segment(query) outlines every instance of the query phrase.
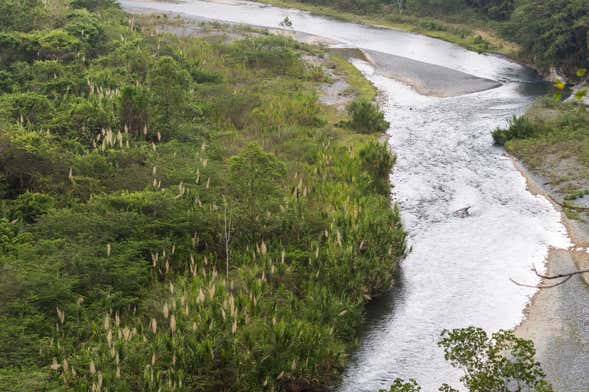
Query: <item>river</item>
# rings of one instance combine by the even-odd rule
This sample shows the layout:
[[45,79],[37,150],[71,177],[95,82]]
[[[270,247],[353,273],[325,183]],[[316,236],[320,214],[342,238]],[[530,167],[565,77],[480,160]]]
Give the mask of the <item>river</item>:
[[[390,294],[370,305],[360,347],[352,356],[338,389],[342,391],[375,391],[388,386],[395,377],[415,378],[426,391],[433,391],[444,382],[456,383],[460,374],[446,363],[436,343],[442,329],[478,325],[490,331],[515,327],[524,317],[524,309],[535,291],[512,284],[509,278],[530,283],[538,282],[529,267],[534,263],[541,269],[550,248],[566,248],[571,245],[557,210],[545,199],[527,192],[525,179],[501,149],[494,147],[490,133],[495,127],[504,125],[514,115],[522,113],[538,94],[539,81],[530,70],[498,56],[477,54],[449,43],[415,34],[348,23],[299,11],[240,1],[209,1],[183,0],[177,2],[121,0],[123,8],[136,12],[145,9],[180,14],[188,18],[204,18],[274,28],[288,15],[296,31],[326,38],[334,47],[356,47],[384,54],[382,62],[386,63],[386,54],[444,67],[501,83],[500,87],[474,93],[443,98],[421,95],[410,87],[389,77],[384,68],[359,60],[351,60],[379,89],[381,106],[391,124],[389,141],[398,159],[392,176],[394,200],[398,203],[409,238],[410,253],[403,263],[399,280]],[[455,211],[470,206],[469,216],[456,216]]]

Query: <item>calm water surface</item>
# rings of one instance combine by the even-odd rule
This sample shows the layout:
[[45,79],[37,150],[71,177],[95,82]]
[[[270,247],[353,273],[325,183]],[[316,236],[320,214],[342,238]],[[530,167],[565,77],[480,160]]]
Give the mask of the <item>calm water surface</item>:
[[[356,47],[374,50],[442,66],[502,82],[503,87],[483,92],[451,98],[422,97],[409,87],[383,76],[369,64],[356,60],[352,61],[380,90],[382,107],[391,123],[390,142],[398,158],[392,177],[395,199],[398,203],[408,232],[411,251],[403,264],[400,280],[391,294],[371,305],[361,345],[352,357],[338,390],[345,391],[375,391],[388,385],[395,377],[416,378],[426,391],[434,391],[442,382],[456,381],[459,375],[445,361],[436,343],[441,329],[477,325],[490,330],[514,327],[523,317],[523,310],[534,290],[517,287],[509,281],[509,277],[533,283],[535,279],[528,267],[533,263],[542,265],[549,247],[569,247],[569,242],[557,211],[544,199],[528,192],[523,178],[503,152],[492,145],[491,130],[506,123],[511,116],[521,113],[537,94],[537,80],[531,71],[499,57],[477,54],[445,42],[409,33],[369,27],[320,17],[303,12],[238,1],[209,2],[192,0],[175,2],[121,0],[123,7],[133,11],[148,9],[181,14],[189,18],[203,18],[268,27],[278,27],[281,20],[288,15],[296,31],[328,38],[337,47]],[[471,206],[471,215],[465,218],[456,217],[453,212]]]

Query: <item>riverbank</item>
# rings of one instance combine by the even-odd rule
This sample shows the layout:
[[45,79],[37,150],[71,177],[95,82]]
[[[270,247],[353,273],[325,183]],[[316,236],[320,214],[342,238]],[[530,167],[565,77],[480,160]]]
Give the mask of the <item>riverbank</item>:
[[[525,319],[514,329],[517,336],[534,341],[536,352],[536,359],[541,363],[549,381],[557,391],[584,392],[589,388],[589,379],[583,376],[589,373],[589,364],[586,360],[589,356],[589,314],[586,309],[587,301],[589,297],[589,274],[576,275],[563,285],[547,289],[541,289],[534,295],[525,311]],[[568,249],[550,249],[546,261],[546,275],[566,273],[582,268],[589,268],[589,235],[585,227],[579,227],[576,221],[569,219],[555,199],[556,195],[546,188],[545,183],[538,175],[532,173],[520,162],[512,158],[516,167],[526,179],[528,190],[534,194],[542,196],[553,202],[554,207],[561,210],[562,221],[571,239],[573,246]],[[540,282],[541,285],[551,285],[559,281],[547,280]]]
[[[583,104],[557,102],[550,99],[544,99],[537,102],[526,112],[521,120],[507,128],[505,147],[507,151],[519,160],[518,166],[525,175],[539,185],[539,191],[563,212],[563,221],[572,240],[579,249],[589,247],[589,112]],[[589,265],[585,252],[581,252],[574,257],[579,269],[588,269]],[[589,284],[589,275],[584,277]]]
[[339,19],[348,22],[368,25],[376,27],[394,29],[428,36],[456,44],[466,49],[481,53],[483,52],[499,54],[524,63],[526,62],[519,56],[520,48],[516,43],[507,41],[501,38],[494,32],[469,25],[450,23],[436,19],[396,15],[397,21],[370,15],[362,15],[338,10],[334,8],[287,0],[255,0],[255,1],[283,7],[298,9],[321,15]]
[[388,77],[406,84],[412,87],[421,95],[445,98],[459,96],[492,89],[501,86],[501,83],[488,79],[478,77],[448,68],[402,57],[371,50],[363,50],[368,61],[372,64],[379,74]]

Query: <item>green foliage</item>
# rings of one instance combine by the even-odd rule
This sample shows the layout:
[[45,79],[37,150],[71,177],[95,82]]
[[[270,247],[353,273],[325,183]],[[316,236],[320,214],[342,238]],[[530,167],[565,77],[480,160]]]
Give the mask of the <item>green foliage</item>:
[[149,71],[148,78],[149,85],[153,93],[152,98],[153,102],[154,116],[158,130],[164,130],[176,124],[175,114],[185,106],[186,92],[185,88],[188,84],[189,76],[188,72],[182,68],[172,57],[167,56],[163,56],[156,61]]
[[526,0],[520,2],[508,22],[503,28],[505,36],[514,38],[522,47],[526,55],[530,57],[535,63],[543,67],[554,65],[562,67],[568,72],[572,74],[580,67],[586,67],[589,56],[588,34],[589,30],[586,21],[589,16],[589,3],[583,0],[561,0],[541,1]]
[[525,388],[535,391],[551,391],[551,388],[545,379],[545,375],[539,363],[534,359],[535,351],[533,342],[516,337],[512,331],[500,331],[489,336],[481,328],[469,327],[450,331],[444,330],[439,344],[444,350],[446,359],[454,366],[462,369],[465,374],[461,379],[463,383],[471,392],[506,391],[519,391]]
[[120,100],[120,111],[119,116],[121,125],[136,133],[141,133],[147,126],[149,122],[149,93],[146,89],[127,85],[121,89]]
[[12,30],[25,31],[35,30],[46,15],[45,10],[40,0],[3,0],[0,4],[0,31]]
[[55,206],[55,202],[51,196],[40,193],[25,192],[17,197],[13,209],[13,218],[20,219],[28,223],[34,223],[42,215],[46,214],[49,210],[51,208]]
[[414,379],[408,381],[410,382],[406,382],[403,380],[398,378],[394,380],[394,381],[390,388],[386,390],[384,389],[379,390],[379,392],[420,392],[421,388]]
[[303,65],[302,61],[298,57],[294,49],[300,48],[300,44],[293,40],[273,35],[260,38],[247,38],[243,40],[236,41],[233,45],[233,55],[236,61],[247,65],[251,67],[262,68],[269,70],[274,73],[283,75],[299,72]]
[[60,29],[56,29],[43,34],[38,34],[35,40],[39,44],[38,53],[39,59],[54,60],[58,60],[56,59],[67,61],[74,59],[75,57],[83,55],[83,43],[68,31]]
[[250,144],[245,148],[243,152],[231,158],[229,163],[230,173],[230,179],[236,200],[244,204],[246,213],[256,216],[263,212],[263,208],[271,208],[280,202],[281,191],[280,182],[286,174],[285,165],[272,154],[266,153],[257,144]]
[[[35,2],[8,2],[25,7],[10,11],[14,21],[0,26],[0,197],[0,390],[91,390],[93,385],[112,390],[289,390],[296,386],[321,387],[336,377],[356,336],[366,301],[390,288],[406,240],[398,210],[390,205],[388,175],[393,160],[386,148],[367,136],[337,127],[316,99],[320,74],[301,59],[302,55],[318,53],[288,38],[258,35],[228,43],[151,32],[149,23],[131,23],[111,1],[79,0],[45,6]],[[378,120],[374,105],[369,115]]]
[[491,133],[496,144],[502,146],[511,139],[523,139],[532,137],[542,131],[535,125],[524,116],[516,117],[515,115],[509,122],[508,127],[504,129],[498,128]]
[[16,120],[27,124],[39,126],[48,121],[52,114],[53,110],[53,106],[51,102],[46,96],[31,92],[7,94],[0,97],[0,116],[3,115],[12,120]]
[[503,20],[508,19],[515,8],[515,0],[466,0],[467,5],[476,9],[479,10],[490,18],[496,20]]
[[392,170],[395,160],[388,147],[386,144],[373,141],[365,146],[360,150],[359,155],[363,169],[370,175],[370,183],[374,190],[374,191],[387,197],[390,196],[390,184],[388,178]]
[[[501,330],[489,336],[483,329],[475,327],[469,327],[461,329],[444,330],[438,343],[440,347],[444,349],[445,358],[453,366],[462,370],[464,374],[460,379],[469,392],[523,391],[549,392],[554,390],[545,379],[545,375],[539,363],[534,359],[535,351],[533,342],[518,337],[511,331]],[[415,381],[405,382],[400,379],[396,379],[388,392],[418,392],[422,390]],[[438,390],[442,392],[456,392],[458,391],[445,383]],[[378,392],[387,392],[385,389]]]
[[387,131],[390,125],[384,118],[384,115],[373,102],[363,99],[352,102],[347,109],[350,116],[351,116],[350,127],[354,130],[361,133],[383,133]]

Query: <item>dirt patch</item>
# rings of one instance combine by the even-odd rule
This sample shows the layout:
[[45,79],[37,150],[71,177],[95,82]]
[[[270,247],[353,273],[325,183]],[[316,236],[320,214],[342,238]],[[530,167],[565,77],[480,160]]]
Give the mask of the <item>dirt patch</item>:
[[321,56],[311,55],[306,55],[302,57],[305,62],[315,67],[320,67],[325,77],[325,82],[321,83],[318,90],[319,98],[319,102],[324,105],[333,107],[342,112],[346,110],[347,105],[355,99],[355,96],[350,85],[345,79],[345,77],[336,71],[336,67],[331,60],[329,53],[326,53]]

